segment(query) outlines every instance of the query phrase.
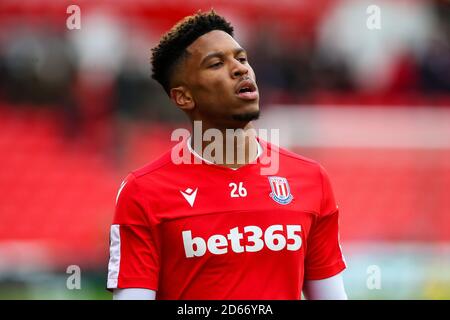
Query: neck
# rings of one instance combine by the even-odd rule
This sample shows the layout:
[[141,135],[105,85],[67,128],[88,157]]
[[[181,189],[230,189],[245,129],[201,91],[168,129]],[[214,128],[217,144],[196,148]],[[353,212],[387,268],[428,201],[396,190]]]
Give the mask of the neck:
[[226,128],[219,129],[211,126],[204,126],[204,122],[200,129],[194,121],[191,137],[191,148],[204,159],[212,163],[225,166],[231,168],[238,168],[256,160],[258,156],[258,143],[256,137],[256,132],[251,122],[247,123],[243,128],[234,129]]

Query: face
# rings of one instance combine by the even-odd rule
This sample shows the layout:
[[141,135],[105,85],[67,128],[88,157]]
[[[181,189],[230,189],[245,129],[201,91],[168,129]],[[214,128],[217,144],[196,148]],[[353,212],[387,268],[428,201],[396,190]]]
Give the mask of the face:
[[180,70],[175,77],[175,81],[178,85],[171,89],[171,97],[178,106],[188,112],[192,119],[212,122],[224,126],[239,126],[255,118],[259,111],[259,95],[254,72],[249,63],[245,50],[226,32],[215,30],[200,37],[187,48],[188,55],[183,61]]

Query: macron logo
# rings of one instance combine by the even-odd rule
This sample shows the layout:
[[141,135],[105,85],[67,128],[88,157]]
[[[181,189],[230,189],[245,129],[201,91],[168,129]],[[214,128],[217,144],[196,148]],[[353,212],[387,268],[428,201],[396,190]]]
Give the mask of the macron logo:
[[194,191],[190,188],[189,188],[184,191],[184,192],[180,190],[180,192],[190,205],[192,208],[194,203],[195,200],[198,188],[194,189],[196,190]]

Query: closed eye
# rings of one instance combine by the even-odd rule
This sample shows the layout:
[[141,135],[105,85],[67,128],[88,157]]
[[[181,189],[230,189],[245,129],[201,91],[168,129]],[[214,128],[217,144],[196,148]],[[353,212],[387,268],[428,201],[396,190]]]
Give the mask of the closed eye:
[[222,65],[224,63],[220,62],[217,62],[217,63],[210,65],[209,68],[216,68]]

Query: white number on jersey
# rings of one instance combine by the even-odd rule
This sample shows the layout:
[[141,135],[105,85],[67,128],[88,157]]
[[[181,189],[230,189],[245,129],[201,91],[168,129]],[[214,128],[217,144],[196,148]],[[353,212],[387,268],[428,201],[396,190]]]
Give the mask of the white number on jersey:
[[230,193],[230,197],[234,198],[241,197],[246,197],[247,195],[247,191],[245,187],[243,186],[243,182],[239,182],[239,186],[235,183],[230,183],[229,185],[232,189]]

